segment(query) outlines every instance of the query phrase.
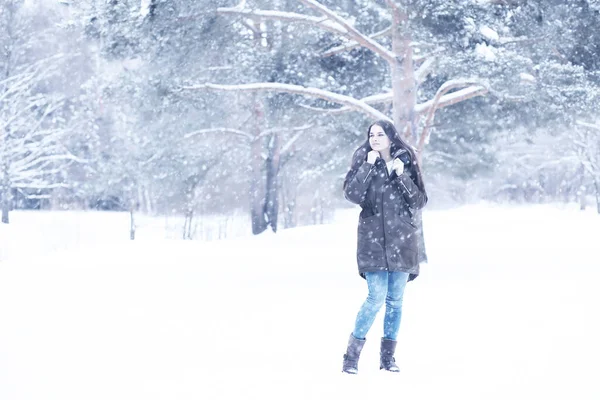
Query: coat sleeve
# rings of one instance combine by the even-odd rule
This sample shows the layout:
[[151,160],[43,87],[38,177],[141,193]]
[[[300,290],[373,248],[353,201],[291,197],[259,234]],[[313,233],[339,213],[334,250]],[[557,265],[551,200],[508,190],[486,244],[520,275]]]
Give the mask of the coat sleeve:
[[348,177],[347,182],[344,188],[344,195],[346,199],[356,204],[360,204],[365,201],[368,188],[373,177],[373,172],[375,165],[364,162],[355,173],[351,171],[347,173],[350,174],[354,173],[353,176]]
[[421,209],[427,204],[428,199],[426,193],[422,192],[419,188],[414,182],[409,173],[406,172],[396,177],[397,182],[399,183],[403,196],[409,207],[416,210]]

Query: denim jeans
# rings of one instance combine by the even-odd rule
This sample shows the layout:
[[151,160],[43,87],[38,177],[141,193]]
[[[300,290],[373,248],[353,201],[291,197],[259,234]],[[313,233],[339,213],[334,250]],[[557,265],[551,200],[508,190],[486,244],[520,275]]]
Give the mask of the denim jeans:
[[371,327],[378,313],[385,301],[386,307],[384,321],[384,338],[396,341],[400,324],[402,309],[402,303],[404,291],[409,275],[408,273],[400,272],[377,271],[365,273],[368,286],[368,296],[358,313],[353,334],[356,339],[365,339],[367,333]]

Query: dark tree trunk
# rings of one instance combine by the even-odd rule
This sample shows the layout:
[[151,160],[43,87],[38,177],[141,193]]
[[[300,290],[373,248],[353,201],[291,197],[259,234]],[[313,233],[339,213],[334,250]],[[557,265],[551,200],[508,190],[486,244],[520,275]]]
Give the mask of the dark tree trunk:
[[265,210],[264,214],[267,220],[267,224],[271,226],[273,232],[277,232],[278,202],[278,178],[280,163],[280,138],[278,133],[274,133],[269,144],[269,155],[266,161],[266,194],[264,210]]
[[596,176],[594,180],[595,186],[595,192],[596,197],[597,209],[598,214],[600,214],[600,177]]
[[[197,190],[199,185],[203,181],[210,170],[210,167],[203,171],[189,176],[185,181],[185,197],[186,201],[185,208],[185,218],[183,230],[183,239],[191,240],[193,236],[192,224],[197,201]],[[214,166],[214,159],[209,163]]]
[[9,198],[8,200],[9,195],[8,191],[4,189],[2,195],[2,215],[1,222],[5,224],[9,224],[9,215],[10,205]]
[[188,209],[185,215],[184,225],[183,232],[183,239],[186,240],[191,240],[192,238],[192,225],[194,214],[193,210]]
[[267,229],[268,225],[265,215],[265,189],[263,169],[264,164],[262,158],[262,152],[263,148],[261,135],[264,121],[264,109],[257,95],[255,95],[253,112],[254,114],[254,139],[251,146],[251,152],[252,156],[251,167],[250,200],[252,229],[252,233],[256,235],[261,233]]
[[2,213],[1,222],[5,224],[9,224],[9,210],[10,212],[12,198],[10,185],[8,179],[8,168],[6,167],[3,172],[3,179],[0,183],[0,194],[1,200],[0,198]]

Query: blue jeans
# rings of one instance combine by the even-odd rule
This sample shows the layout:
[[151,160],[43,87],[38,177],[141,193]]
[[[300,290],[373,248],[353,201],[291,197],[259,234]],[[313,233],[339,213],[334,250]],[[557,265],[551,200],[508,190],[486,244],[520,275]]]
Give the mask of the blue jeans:
[[356,339],[365,339],[367,333],[371,327],[375,319],[378,312],[385,302],[386,306],[384,321],[384,339],[396,340],[399,329],[402,311],[402,303],[404,291],[409,275],[408,273],[400,272],[377,271],[365,273],[368,286],[368,296],[358,313],[353,334]]

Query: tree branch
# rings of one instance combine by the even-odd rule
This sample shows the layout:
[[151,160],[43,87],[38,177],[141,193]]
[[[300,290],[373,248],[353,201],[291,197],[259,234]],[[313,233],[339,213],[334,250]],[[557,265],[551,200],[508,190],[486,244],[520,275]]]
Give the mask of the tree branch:
[[[481,86],[475,86],[467,88],[448,94],[440,96],[437,102],[436,109],[440,109],[463,101],[478,96],[485,95],[489,89],[483,85]],[[423,114],[429,112],[432,106],[434,105],[435,97],[427,102],[416,105],[415,112],[419,114]]]
[[317,17],[301,14],[288,12],[264,10],[241,10],[237,8],[218,8],[217,11],[219,14],[230,15],[237,15],[255,19],[274,20],[289,22],[303,23],[319,27],[340,35],[346,36],[349,33],[341,25],[334,23],[323,17]]
[[315,0],[298,0],[303,4],[317,10],[344,28],[347,32],[346,36],[354,40],[362,46],[371,50],[391,64],[395,63],[396,58],[392,52],[384,47],[374,40],[360,32],[355,28],[346,20]]
[[588,128],[598,131],[600,131],[600,126],[592,123],[584,122],[586,121],[577,120],[576,123],[578,125]]
[[15,183],[11,185],[12,188],[21,189],[44,189],[65,188],[69,188],[69,185],[63,183],[59,183],[49,184],[42,182],[36,182],[34,183]]
[[389,117],[360,100],[355,99],[351,97],[316,88],[305,87],[297,85],[274,83],[262,83],[231,85],[227,85],[211,84],[205,84],[182,87],[181,90],[203,90],[201,89],[228,91],[246,92],[267,91],[288,93],[323,99],[335,103],[345,105],[352,109],[359,111],[376,119],[381,119],[391,121]]
[[303,133],[302,131],[299,131],[287,142],[282,146],[281,151],[281,156],[286,155],[293,145],[300,137]]
[[434,64],[435,58],[433,57],[427,57],[429,58],[425,58],[425,60],[421,66],[419,67],[415,73],[415,78],[418,84],[424,81],[426,76],[428,75]]
[[262,131],[259,135],[259,137],[265,137],[275,132],[288,131],[302,131],[308,129],[309,129],[313,126],[312,123],[310,124],[304,125],[299,127],[287,128],[273,128]]
[[[334,55],[340,53],[351,50],[358,47],[362,46],[361,44],[355,41],[350,41],[349,43],[339,46],[337,46],[328,50],[322,54],[322,57],[329,57]],[[369,36],[369,38],[374,39],[384,36],[390,35],[391,31],[391,26],[374,34]]]
[[[480,83],[475,81],[452,81],[452,80],[443,84],[438,90],[434,98],[425,104],[430,103],[427,116],[425,121],[425,125],[421,134],[417,148],[419,154],[421,154],[428,137],[431,124],[433,120],[436,110],[444,106],[455,104],[476,96],[482,95],[488,92],[487,87]],[[455,93],[451,93],[442,104],[442,97],[450,90],[471,85],[475,85]]]
[[[379,94],[368,96],[359,100],[367,104],[375,104],[388,103],[392,102],[393,97],[392,92],[388,92]],[[351,110],[349,107],[345,106],[344,107],[328,109],[301,105],[301,107],[314,111],[327,113],[330,114],[339,114],[347,112]]]
[[253,136],[243,131],[230,128],[211,128],[209,129],[203,129],[194,131],[188,133],[183,136],[184,139],[188,139],[195,136],[208,133],[224,133],[236,135],[241,137],[250,141],[254,139]]
[[397,4],[392,0],[385,0],[386,3],[391,10],[392,14],[401,12],[401,11]]
[[65,161],[65,160],[78,162],[81,163],[86,163],[87,161],[81,159],[71,154],[64,154],[62,155],[50,155],[46,156],[38,157],[30,161],[28,160],[20,160],[11,164],[12,169],[19,173],[30,170],[35,167],[39,167],[39,163],[44,163],[45,166],[55,161]]
[[446,51],[446,48],[440,47],[439,47],[426,54],[413,56],[414,63],[418,63],[423,62],[437,55]]

